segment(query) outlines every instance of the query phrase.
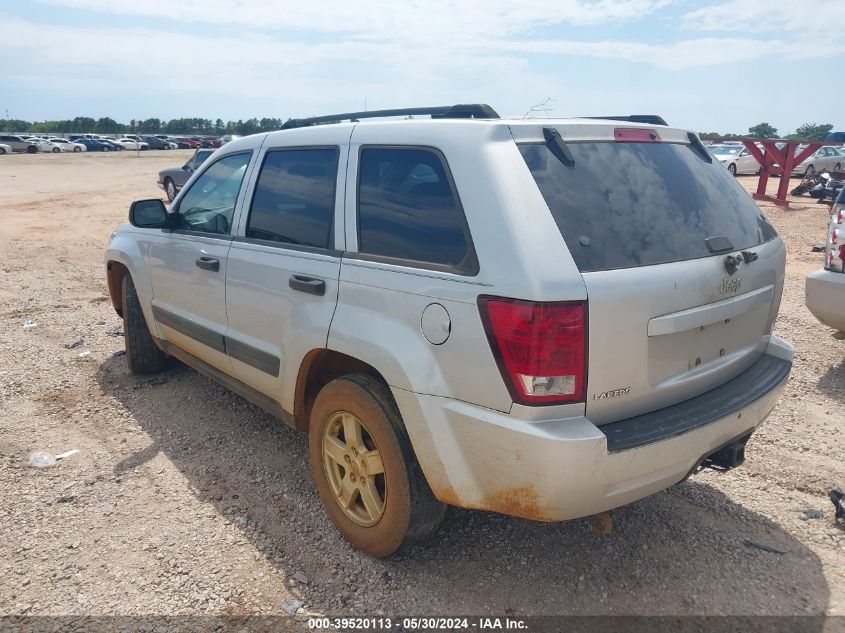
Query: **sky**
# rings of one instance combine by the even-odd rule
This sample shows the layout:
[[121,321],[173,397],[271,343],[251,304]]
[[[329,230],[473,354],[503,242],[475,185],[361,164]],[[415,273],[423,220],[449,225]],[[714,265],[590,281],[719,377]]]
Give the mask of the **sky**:
[[35,120],[109,116],[118,120],[191,117],[231,120],[266,117],[284,118],[370,109],[486,102],[504,116],[523,116],[539,103],[531,116],[660,114],[672,125],[701,132],[743,132],[764,120],[785,134],[806,122],[829,123],[845,131],[845,88],[839,76],[845,60],[845,39],[838,33],[845,21],[845,0],[453,0],[0,0],[0,118]]

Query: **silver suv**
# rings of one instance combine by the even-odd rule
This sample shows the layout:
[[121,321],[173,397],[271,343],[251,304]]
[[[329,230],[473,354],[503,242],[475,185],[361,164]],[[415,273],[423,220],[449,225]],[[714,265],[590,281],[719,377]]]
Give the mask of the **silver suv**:
[[309,435],[312,473],[326,512],[346,539],[371,555],[385,556],[436,531],[447,505],[492,511],[539,521],[560,521],[606,511],[670,487],[706,466],[727,470],[742,463],[747,439],[772,410],[789,375],[794,350],[772,334],[784,280],[785,246],[759,208],[693,134],[669,127],[655,116],[528,120],[501,120],[489,106],[471,105],[336,115],[288,122],[280,131],[233,140],[215,152],[189,180],[168,211],[160,200],[136,201],[130,211],[130,223],[115,230],[105,256],[113,306],[124,319],[128,365],[134,374],[159,371],[172,355]]

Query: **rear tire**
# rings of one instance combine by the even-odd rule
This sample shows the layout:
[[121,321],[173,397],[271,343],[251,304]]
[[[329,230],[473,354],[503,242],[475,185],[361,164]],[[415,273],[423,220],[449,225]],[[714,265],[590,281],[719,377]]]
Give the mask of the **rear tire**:
[[123,301],[122,308],[124,324],[124,333],[127,364],[131,373],[136,375],[154,373],[162,370],[166,366],[167,356],[155,344],[145,319],[134,284],[131,277],[128,273],[123,276],[122,287]]
[[805,178],[809,178],[815,175],[816,171],[813,165],[809,165],[806,169],[804,176]]
[[30,154],[34,154],[38,152],[38,148],[35,146],[28,146],[26,150],[26,152]]
[[841,165],[840,163],[836,163],[834,167],[834,171],[841,171]]
[[[324,508],[342,536],[356,548],[374,557],[385,557],[425,539],[439,529],[447,507],[435,499],[416,459],[398,409],[389,390],[383,383],[368,375],[354,374],[330,381],[318,394],[310,416],[309,441],[312,474]],[[347,433],[347,428],[359,429],[357,439]],[[344,490],[349,503],[343,506]],[[332,456],[343,455],[340,461]]]
[[53,147],[52,153],[60,153],[61,151],[61,149],[57,147],[55,147],[54,149]]
[[73,151],[74,153],[78,153],[82,151],[80,147],[74,147]]
[[165,187],[166,194],[168,198],[169,202],[173,202],[177,194],[173,180],[169,178],[166,178],[164,183]]

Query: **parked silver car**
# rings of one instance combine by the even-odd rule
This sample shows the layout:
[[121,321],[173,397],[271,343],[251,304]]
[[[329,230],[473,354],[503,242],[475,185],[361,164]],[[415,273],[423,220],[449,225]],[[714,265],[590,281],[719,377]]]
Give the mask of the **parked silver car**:
[[4,144],[0,144],[0,155],[9,154],[13,153],[12,147],[9,145]]
[[10,147],[13,152],[37,153],[39,150],[39,145],[16,135],[0,135],[0,143]]
[[[840,170],[845,161],[840,153],[838,148],[834,146],[823,146],[817,150],[809,157],[793,168],[792,175],[808,176],[818,172],[834,170]],[[800,146],[797,152],[803,148]]]
[[722,165],[726,167],[734,176],[738,175],[755,174],[759,172],[760,166],[758,162],[754,157],[743,145],[729,144],[708,145],[708,148]]
[[128,368],[135,373],[158,372],[172,355],[308,434],[312,475],[328,516],[351,544],[375,556],[385,556],[436,531],[447,504],[544,521],[559,521],[606,511],[670,487],[707,466],[728,470],[742,463],[747,440],[774,407],[790,373],[793,349],[772,333],[784,283],[785,245],[757,205],[692,133],[667,126],[659,118],[502,120],[486,105],[349,113],[287,122],[284,130],[236,139],[219,148],[192,176],[167,210],[160,199],[133,202],[129,222],[114,231],[105,255],[109,293],[124,326]]

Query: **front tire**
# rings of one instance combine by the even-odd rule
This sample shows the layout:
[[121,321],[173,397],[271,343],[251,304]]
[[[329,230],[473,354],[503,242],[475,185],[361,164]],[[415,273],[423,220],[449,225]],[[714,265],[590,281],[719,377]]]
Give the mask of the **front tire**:
[[841,165],[840,163],[836,163],[834,167],[834,171],[841,171]]
[[806,170],[804,176],[805,178],[809,178],[815,175],[816,171],[814,166],[813,165],[809,165]]
[[148,328],[133,281],[128,273],[123,276],[122,287],[123,300],[122,307],[127,365],[131,373],[137,375],[154,373],[164,369],[168,357],[155,344]]
[[735,178],[737,174],[737,168],[735,164],[730,164],[728,167],[728,170]]
[[82,151],[80,147],[74,147],[73,151],[74,153],[78,153]]
[[356,548],[375,557],[386,557],[431,535],[438,529],[447,507],[436,500],[415,457],[400,414],[389,390],[383,383],[368,375],[354,374],[330,381],[318,394],[311,413],[309,429],[309,444],[312,474],[324,508],[342,536]]
[[52,153],[60,153],[61,151],[61,149],[57,147],[56,147],[52,149]]
[[27,146],[26,152],[30,154],[34,154],[38,152],[38,148],[35,146],[29,146],[28,148]]

